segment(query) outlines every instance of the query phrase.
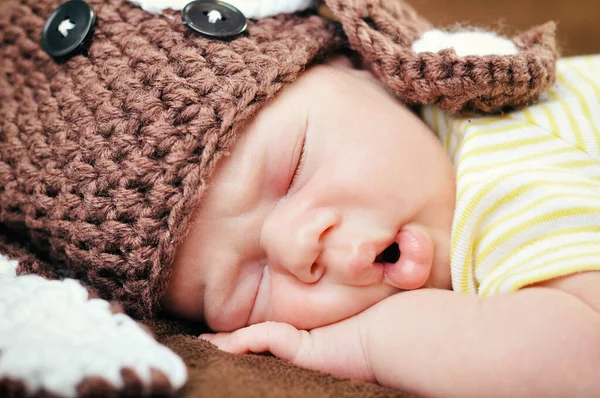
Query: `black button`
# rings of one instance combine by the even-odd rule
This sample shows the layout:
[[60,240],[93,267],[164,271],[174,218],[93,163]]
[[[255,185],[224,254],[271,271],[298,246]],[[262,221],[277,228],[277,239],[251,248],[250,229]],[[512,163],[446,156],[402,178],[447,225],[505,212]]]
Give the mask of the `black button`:
[[233,38],[244,32],[247,27],[247,22],[245,16],[235,7],[223,1],[209,0],[196,0],[186,5],[182,11],[182,20],[185,25],[192,30],[204,36],[211,38],[224,40]]
[[55,58],[63,58],[81,51],[85,48],[92,35],[96,17],[94,12],[90,6],[83,0],[73,0],[65,2],[61,5],[49,16],[44,27],[42,37],[42,48],[51,56]]

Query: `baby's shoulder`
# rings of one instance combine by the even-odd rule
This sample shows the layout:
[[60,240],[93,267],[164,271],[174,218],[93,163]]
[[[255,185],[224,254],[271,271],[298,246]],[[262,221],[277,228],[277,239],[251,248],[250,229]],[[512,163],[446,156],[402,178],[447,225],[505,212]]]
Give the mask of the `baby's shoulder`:
[[423,109],[423,118],[438,135],[457,167],[462,163],[489,164],[492,158],[503,159],[507,162],[518,160],[531,160],[547,162],[557,158],[559,162],[572,162],[574,158],[584,159],[589,163],[596,160],[596,168],[600,159],[600,67],[600,56],[586,56],[562,59],[558,62],[555,84],[543,93],[538,102],[527,107],[500,115],[450,115],[430,106]]

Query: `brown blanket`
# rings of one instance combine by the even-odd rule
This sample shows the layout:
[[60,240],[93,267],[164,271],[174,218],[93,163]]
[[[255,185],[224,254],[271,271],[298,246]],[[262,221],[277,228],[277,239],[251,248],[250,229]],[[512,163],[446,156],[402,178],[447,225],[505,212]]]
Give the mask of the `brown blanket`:
[[278,397],[406,397],[398,391],[372,384],[343,379],[318,372],[303,369],[273,357],[262,355],[250,355],[238,356],[223,352],[207,342],[200,340],[196,337],[202,329],[172,321],[145,321],[145,325],[152,330],[159,341],[169,347],[185,361],[188,371],[188,381],[182,392],[183,397],[255,397],[259,398]]

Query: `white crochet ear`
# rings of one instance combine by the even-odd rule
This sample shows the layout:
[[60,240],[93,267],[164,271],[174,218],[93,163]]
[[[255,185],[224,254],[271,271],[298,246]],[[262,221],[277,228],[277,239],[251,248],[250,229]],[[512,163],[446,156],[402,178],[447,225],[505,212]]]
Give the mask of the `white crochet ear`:
[[2,383],[21,383],[27,389],[27,396],[42,392],[62,397],[77,397],[79,386],[91,379],[102,379],[115,388],[115,395],[125,387],[124,371],[133,372],[141,382],[144,392],[152,392],[153,374],[157,371],[167,379],[173,392],[181,388],[187,379],[186,367],[181,358],[159,343],[133,320],[123,313],[113,313],[108,302],[98,299],[89,299],[87,290],[76,280],[47,280],[35,275],[15,276],[16,263],[0,256],[0,365],[0,391],[4,391]]
[[8,258],[1,254],[0,255],[0,284],[13,279],[16,278],[16,270],[18,263],[17,261],[8,259]]
[[[243,13],[246,18],[260,19],[284,13],[291,13],[305,10],[316,5],[317,0],[227,0],[226,2],[237,8]],[[180,10],[192,0],[128,0],[132,3],[151,13],[157,14],[166,9]]]
[[512,41],[493,32],[483,31],[469,31],[447,32],[435,29],[425,32],[421,38],[413,43],[412,50],[418,53],[427,52],[437,52],[444,49],[454,49],[458,56],[463,56],[474,55],[478,56],[491,55],[503,55],[518,54],[518,49]]

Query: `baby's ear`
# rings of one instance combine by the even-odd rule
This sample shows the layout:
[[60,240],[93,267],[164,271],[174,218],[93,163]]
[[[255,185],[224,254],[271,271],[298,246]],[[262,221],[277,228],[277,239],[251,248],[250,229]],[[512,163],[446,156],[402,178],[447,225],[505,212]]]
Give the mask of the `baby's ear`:
[[465,112],[479,112],[494,113],[525,106],[537,100],[541,92],[554,82],[556,63],[558,56],[555,38],[555,24],[551,22],[531,29],[511,39],[502,37],[490,31],[470,30],[448,32],[436,29],[427,21],[419,16],[415,10],[400,0],[359,1],[355,0],[325,0],[334,17],[342,24],[351,47],[361,55],[367,67],[402,100],[410,104],[434,104],[450,113]]
[[356,69],[355,66],[349,58],[341,54],[336,54],[336,55],[328,58],[324,63],[333,67],[345,70],[351,71]]
[[324,63],[335,68],[343,71],[348,74],[352,75],[360,79],[365,80],[372,82],[377,85],[381,85],[381,82],[371,73],[365,67],[360,60],[355,59],[351,59],[345,55],[337,55],[327,59]]

